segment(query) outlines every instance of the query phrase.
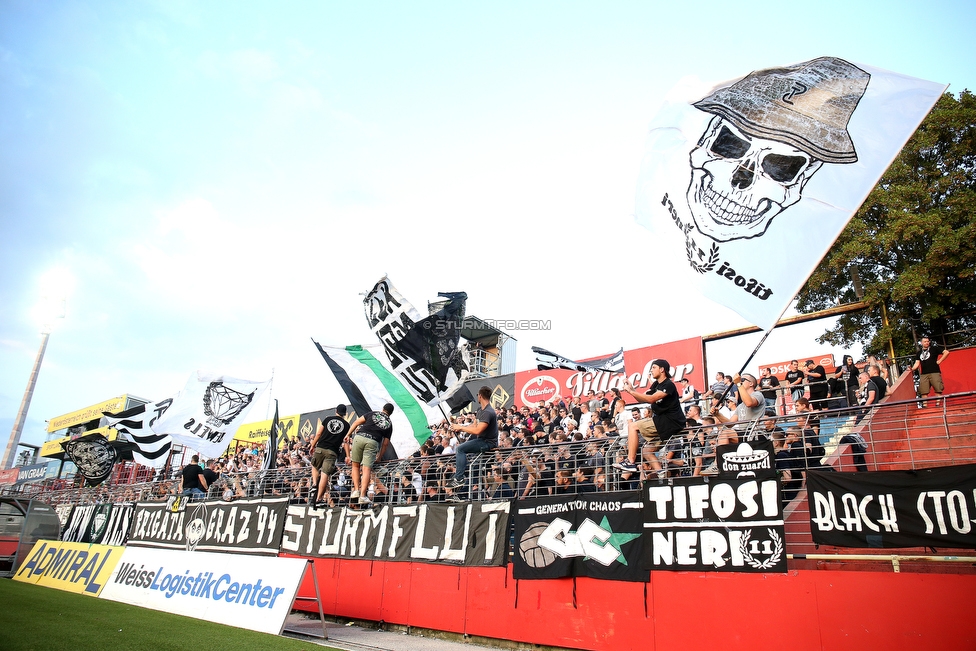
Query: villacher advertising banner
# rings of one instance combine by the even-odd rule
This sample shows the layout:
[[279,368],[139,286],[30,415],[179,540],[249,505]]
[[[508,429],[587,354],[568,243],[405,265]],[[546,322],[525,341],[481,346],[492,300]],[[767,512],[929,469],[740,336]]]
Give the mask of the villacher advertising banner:
[[387,505],[360,510],[340,508],[314,510],[304,506],[289,506],[285,520],[281,551],[305,556],[336,557],[354,559],[423,562],[473,566],[502,566],[507,563],[510,501],[449,504]]
[[288,498],[277,498],[225,501],[188,502],[184,500],[170,500],[166,502],[136,503],[134,519],[128,542],[128,546],[250,554],[277,555],[280,545]]
[[644,530],[648,538],[644,545],[647,550],[646,567],[653,570],[752,572],[787,572],[783,515],[781,511],[781,490],[778,479],[746,478],[735,479],[689,478],[651,484],[644,487]]
[[517,501],[514,514],[515,546],[513,576],[517,579],[543,579],[573,576],[585,576],[604,579],[645,582],[649,580],[649,572],[641,567],[644,544],[641,495],[639,491],[600,493],[521,500]]
[[976,548],[976,530],[973,525],[976,514],[976,464],[915,470],[844,473],[807,472],[807,488],[811,530],[814,542],[833,546],[886,548],[901,547]]

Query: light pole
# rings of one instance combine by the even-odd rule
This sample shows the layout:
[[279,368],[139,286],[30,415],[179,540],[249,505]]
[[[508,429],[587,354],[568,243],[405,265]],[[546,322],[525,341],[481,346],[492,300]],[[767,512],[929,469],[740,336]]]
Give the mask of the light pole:
[[42,315],[44,325],[41,330],[42,339],[26,389],[0,466],[4,470],[13,467],[16,457],[17,450],[23,430],[42,362],[55,319],[64,318],[65,314],[67,276],[60,270],[55,270],[47,280],[47,285],[56,284],[57,288],[52,286],[43,298]]

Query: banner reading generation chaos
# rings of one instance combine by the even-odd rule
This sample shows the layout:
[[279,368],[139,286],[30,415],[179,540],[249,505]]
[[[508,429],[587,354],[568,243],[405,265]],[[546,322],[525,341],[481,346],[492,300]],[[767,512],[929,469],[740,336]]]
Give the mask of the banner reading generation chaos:
[[510,501],[452,504],[385,505],[363,510],[343,508],[313,510],[305,506],[288,506],[280,551],[306,556],[440,563],[473,566],[502,566],[507,562]]
[[513,576],[517,579],[541,579],[571,576],[586,576],[605,579],[647,582],[650,574],[641,567],[644,543],[642,532],[642,506],[640,491],[615,493],[600,493],[521,500],[517,501],[514,522],[516,552],[514,556]]
[[781,491],[778,479],[747,478],[743,479],[688,478],[662,482],[653,482],[644,488],[644,531],[648,534],[646,568],[657,570],[742,572],[787,572],[784,525],[781,509]]
[[216,501],[194,502],[177,501],[137,503],[127,546],[251,554],[277,555],[280,546],[288,498],[275,498],[239,500],[231,502]]
[[807,472],[807,490],[813,540],[817,543],[837,546],[889,548],[896,547],[976,548],[976,529],[973,524],[976,517],[976,464],[906,471],[885,471],[850,473]]

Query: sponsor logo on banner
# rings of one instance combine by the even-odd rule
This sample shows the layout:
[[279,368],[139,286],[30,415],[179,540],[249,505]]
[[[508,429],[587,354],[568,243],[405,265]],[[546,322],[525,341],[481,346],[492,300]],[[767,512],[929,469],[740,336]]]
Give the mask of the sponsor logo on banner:
[[[541,401],[548,401],[557,396],[567,399],[587,395],[589,391],[607,391],[612,388],[621,388],[625,380],[629,380],[636,390],[647,390],[653,381],[650,370],[652,362],[656,359],[666,359],[671,366],[672,379],[676,382],[685,376],[698,390],[703,390],[705,379],[703,373],[703,348],[701,338],[692,338],[665,344],[624,351],[625,373],[613,373],[606,371],[587,371],[577,372],[561,369],[532,370],[515,373],[515,386],[516,406],[536,406]],[[628,394],[624,394],[625,401],[629,403],[636,402]]]
[[539,579],[578,576],[643,582],[649,579],[649,573],[641,567],[643,547],[641,494],[637,491],[553,497],[516,501],[517,509],[514,518],[515,552],[513,575],[515,579]]
[[136,504],[133,523],[127,545],[191,551],[221,551],[239,554],[278,554],[288,498],[282,498],[240,500],[229,503],[221,501],[191,502],[152,502]]
[[42,481],[46,478],[48,463],[41,463],[28,466],[24,466],[17,469],[17,478],[16,483],[18,484],[38,481]]
[[[828,376],[837,370],[834,363],[834,359],[832,353],[823,353],[821,354],[806,356],[799,356],[795,358],[798,361],[800,370],[805,372],[805,365],[806,360],[813,360],[816,365],[823,366]],[[771,374],[781,380],[785,379],[785,374],[791,370],[791,365],[792,359],[787,361],[777,362],[769,364],[761,364],[759,367],[760,374],[764,368],[768,368]]]
[[510,501],[455,504],[386,505],[360,511],[343,508],[313,510],[303,506],[289,506],[280,551],[309,556],[315,556],[423,562],[476,566],[501,566],[507,562]]
[[675,570],[739,572],[786,572],[784,523],[781,510],[781,492],[778,479],[716,479],[692,478],[674,480],[668,483],[654,483],[644,488],[644,530],[650,536],[647,566],[654,570]]
[[272,634],[279,634],[289,613],[307,562],[303,559],[275,558],[136,548],[128,547],[108,580],[100,597],[110,600]]
[[520,395],[522,405],[535,405],[541,402],[547,402],[557,396],[561,395],[560,384],[556,379],[549,375],[538,375],[523,385]]
[[888,548],[897,547],[976,548],[976,464],[907,471],[885,471],[846,473],[807,472],[807,491],[813,542],[835,546]]
[[103,588],[122,555],[123,548],[101,545],[41,540],[36,544],[14,576],[14,580],[55,588],[73,593],[97,596]]

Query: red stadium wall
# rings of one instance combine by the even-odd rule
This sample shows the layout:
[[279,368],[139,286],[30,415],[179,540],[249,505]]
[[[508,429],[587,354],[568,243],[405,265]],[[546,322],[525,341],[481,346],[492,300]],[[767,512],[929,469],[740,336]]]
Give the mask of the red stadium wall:
[[[390,623],[544,645],[594,650],[683,649],[710,646],[721,649],[810,651],[815,650],[911,649],[970,650],[976,648],[976,619],[969,613],[976,590],[976,575],[801,570],[782,575],[652,572],[648,584],[586,579],[515,581],[508,568],[465,568],[416,563],[317,559],[315,563],[325,612],[340,617]],[[311,580],[307,578],[299,593],[305,597],[315,596]]]

